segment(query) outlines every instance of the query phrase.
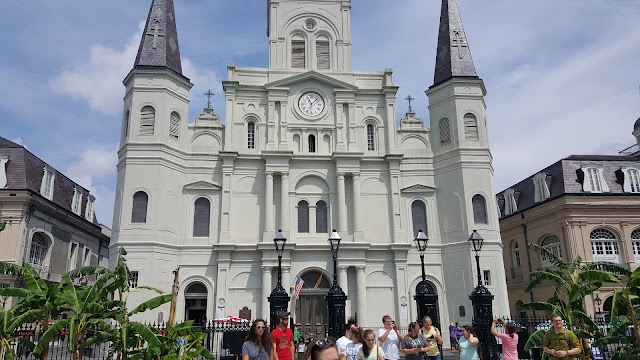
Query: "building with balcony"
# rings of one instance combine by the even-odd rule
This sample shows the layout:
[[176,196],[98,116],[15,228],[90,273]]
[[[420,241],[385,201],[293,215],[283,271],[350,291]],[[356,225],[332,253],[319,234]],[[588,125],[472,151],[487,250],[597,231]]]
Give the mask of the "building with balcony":
[[[524,291],[529,282],[530,272],[553,266],[550,262],[537,252],[528,248],[529,243],[538,244],[569,262],[579,256],[586,262],[601,261],[610,261],[626,266],[633,270],[640,264],[640,152],[621,155],[573,155],[560,160],[544,169],[497,194],[501,233],[504,249],[504,260],[510,306],[513,316],[523,315],[519,307],[524,303],[535,301],[553,301],[552,285],[538,287],[528,294]],[[611,308],[614,288],[607,284],[597,292],[585,299],[588,313],[593,316],[598,310],[594,301],[597,296],[604,302],[601,310],[607,316]],[[640,119],[635,124],[633,133],[640,144]]]
[[[65,273],[78,267],[86,265],[108,265],[109,229],[99,224],[93,211],[95,199],[88,190],[73,181],[22,146],[0,136],[0,220],[7,225],[0,235],[0,261],[17,264],[28,263],[36,269],[46,282],[59,282]],[[0,282],[16,284],[14,277],[0,277]],[[2,299],[3,306],[9,305],[10,299]]]

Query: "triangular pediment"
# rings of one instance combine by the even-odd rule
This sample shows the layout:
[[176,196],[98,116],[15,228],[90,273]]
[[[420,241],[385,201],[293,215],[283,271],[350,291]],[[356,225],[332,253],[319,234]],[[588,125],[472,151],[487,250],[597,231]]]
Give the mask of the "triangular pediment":
[[265,84],[266,89],[272,88],[283,87],[287,87],[293,84],[299,83],[304,81],[313,80],[329,85],[332,87],[342,89],[353,90],[353,91],[357,90],[357,86],[348,83],[334,78],[319,72],[313,70],[304,73],[298,74],[282,79]]
[[401,192],[406,193],[426,193],[435,192],[436,188],[429,186],[420,184],[416,184],[411,186],[401,189]]
[[198,181],[193,183],[188,184],[183,187],[184,190],[211,191],[217,191],[221,190],[221,187],[215,184],[205,181]]

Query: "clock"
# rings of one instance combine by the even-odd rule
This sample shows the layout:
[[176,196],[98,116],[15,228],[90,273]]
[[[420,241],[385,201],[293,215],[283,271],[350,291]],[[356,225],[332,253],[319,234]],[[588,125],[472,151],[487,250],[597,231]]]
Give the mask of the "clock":
[[305,115],[312,116],[316,116],[320,114],[324,110],[325,104],[324,100],[322,96],[315,92],[307,92],[300,96],[298,103],[298,107],[301,112]]

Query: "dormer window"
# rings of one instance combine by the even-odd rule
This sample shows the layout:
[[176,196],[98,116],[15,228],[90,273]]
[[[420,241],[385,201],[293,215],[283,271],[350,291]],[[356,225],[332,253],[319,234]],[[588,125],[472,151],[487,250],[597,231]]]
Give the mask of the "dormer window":
[[537,174],[532,178],[534,185],[535,190],[535,194],[534,199],[536,203],[548,199],[550,196],[550,191],[546,182],[547,174],[543,172]]
[[43,176],[41,186],[40,192],[42,196],[52,201],[54,191],[54,187],[55,175],[53,171],[47,167],[45,167]]
[[92,222],[93,221],[94,213],[94,207],[95,197],[89,194],[85,211],[85,217],[88,221]]
[[306,64],[305,58],[306,48],[306,44],[304,36],[300,34],[296,34],[292,36],[291,45],[291,67],[295,69],[304,69]]
[[74,193],[72,201],[71,209],[74,214],[80,215],[81,211],[82,199],[83,195],[81,191],[76,188],[74,188]]
[[583,174],[583,191],[586,192],[597,193],[608,192],[610,191],[604,179],[603,172],[603,168],[590,165],[585,166],[581,167]]
[[505,205],[504,216],[509,215],[515,213],[517,210],[517,205],[515,197],[515,193],[514,189],[507,189],[504,193]]
[[624,177],[623,189],[625,192],[636,193],[640,193],[640,171],[635,168],[622,168],[622,173],[623,171]]

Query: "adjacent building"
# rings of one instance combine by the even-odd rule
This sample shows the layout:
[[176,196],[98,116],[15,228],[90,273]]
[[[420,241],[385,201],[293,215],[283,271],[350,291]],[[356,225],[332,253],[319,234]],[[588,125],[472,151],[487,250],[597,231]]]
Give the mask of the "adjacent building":
[[[513,316],[521,316],[520,305],[532,301],[553,301],[553,289],[551,285],[539,287],[529,293],[525,293],[530,273],[552,265],[548,260],[528,248],[529,243],[538,244],[569,262],[579,256],[586,262],[601,261],[615,262],[634,270],[640,263],[640,118],[634,125],[633,134],[636,140],[636,144],[620,152],[619,156],[603,155],[573,155],[560,160],[501,192],[497,196],[500,218],[500,226],[504,248],[504,262],[509,292],[509,301]],[[587,312],[592,316],[600,310],[608,317],[612,304],[613,288],[606,284],[601,289],[585,299]],[[599,309],[594,301],[597,297],[603,302]]]
[[[42,278],[48,282],[59,282],[66,272],[85,265],[97,265],[108,266],[109,229],[99,224],[93,211],[95,199],[86,188],[79,185],[32,153],[23,146],[0,137],[0,220],[6,224],[5,230],[0,232],[0,261],[17,264],[28,263],[37,270]],[[0,282],[7,282],[17,285],[12,277],[0,277]],[[3,299],[3,306],[9,305],[10,299]],[[88,279],[78,279],[79,285]]]
[[[402,327],[416,319],[415,290],[421,279],[421,264],[412,241],[420,229],[430,236],[425,265],[429,284],[438,295],[438,319],[470,324],[473,313],[469,296],[475,285],[475,264],[467,240],[474,228],[486,239],[481,258],[485,284],[495,296],[495,313],[509,313],[501,242],[493,188],[493,175],[484,98],[487,90],[476,72],[455,0],[442,0],[435,75],[428,92],[431,129],[411,111],[397,122],[396,86],[391,68],[373,73],[352,70],[351,0],[267,0],[268,68],[228,66],[224,89],[226,119],[222,120],[208,107],[190,123],[188,112],[191,82],[182,74],[173,0],[153,0],[132,71],[126,76],[111,254],[123,247],[128,251],[128,263],[137,282],[170,291],[175,270],[179,268],[180,288],[176,318],[197,320],[234,315],[246,307],[254,317],[270,318],[267,298],[275,285],[278,264],[273,238],[279,228],[288,238],[282,261],[282,283],[290,295],[298,275],[305,282],[298,299],[289,304],[296,323],[327,323],[325,297],[334,274],[348,297],[346,312],[365,326],[380,326],[382,316],[389,313]],[[333,228],[342,236],[336,275],[327,239]],[[147,320],[166,320],[169,306],[141,314]],[[130,301],[142,301],[144,294],[132,294]]]

